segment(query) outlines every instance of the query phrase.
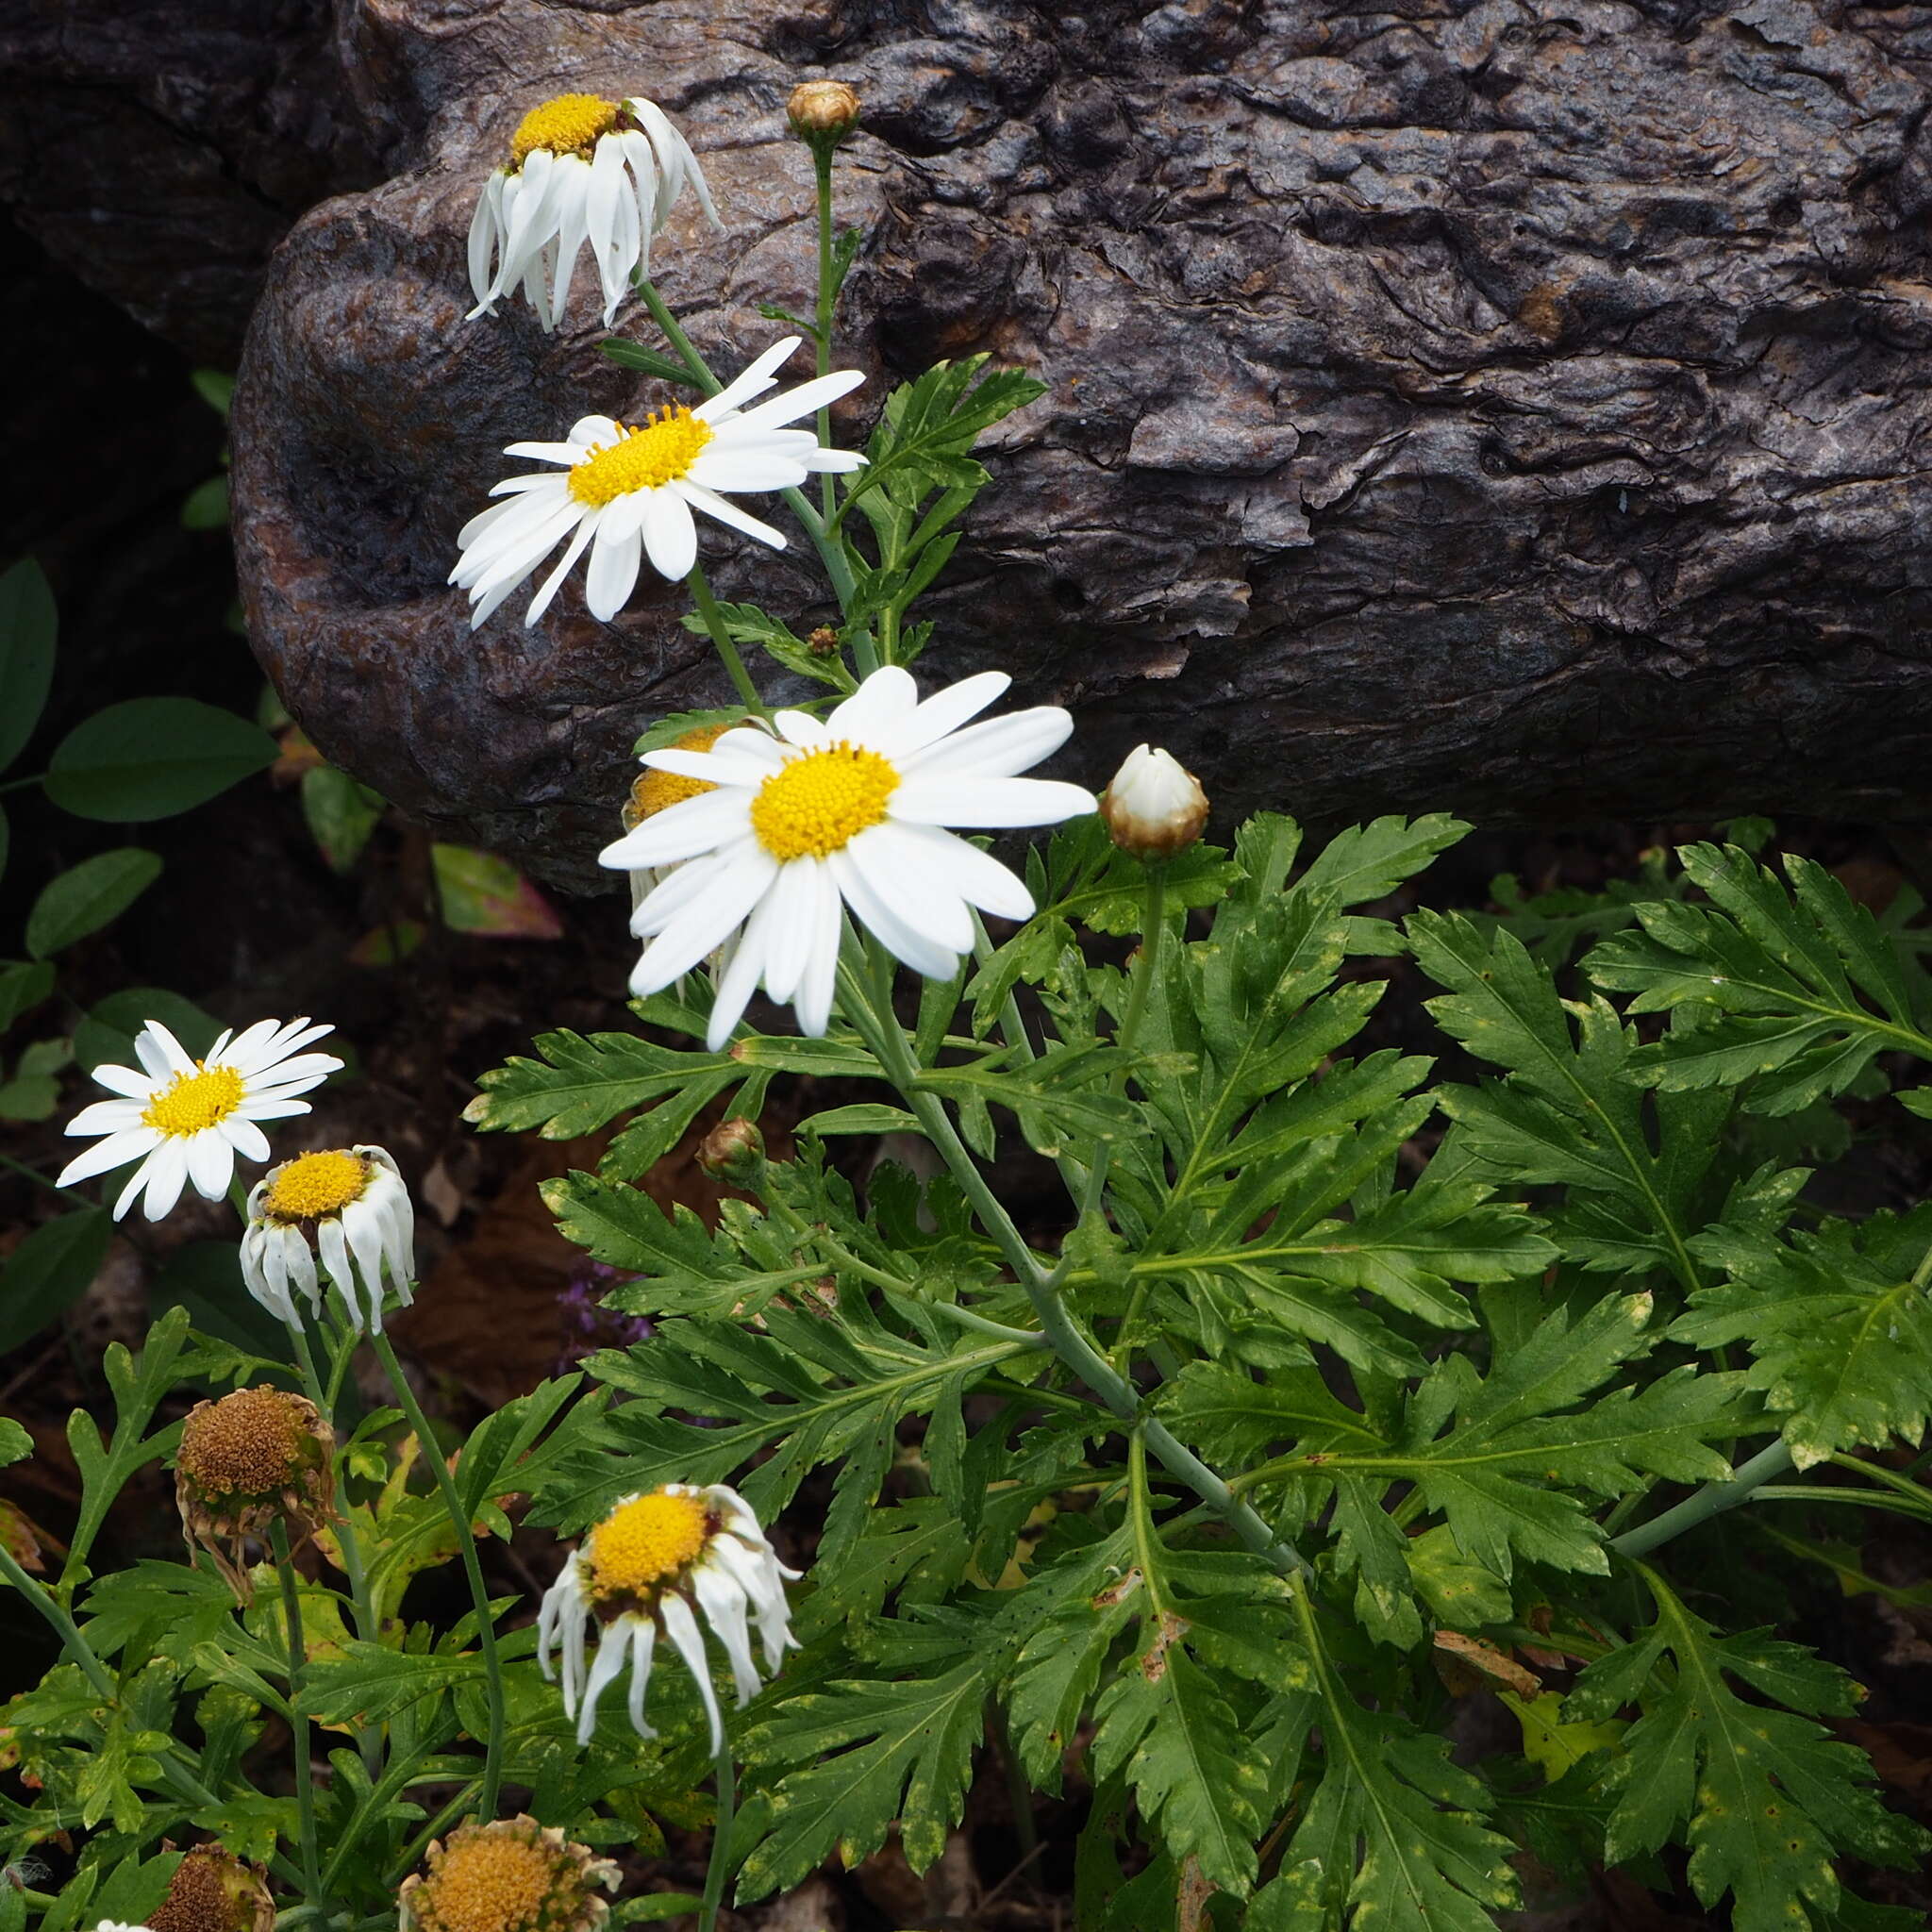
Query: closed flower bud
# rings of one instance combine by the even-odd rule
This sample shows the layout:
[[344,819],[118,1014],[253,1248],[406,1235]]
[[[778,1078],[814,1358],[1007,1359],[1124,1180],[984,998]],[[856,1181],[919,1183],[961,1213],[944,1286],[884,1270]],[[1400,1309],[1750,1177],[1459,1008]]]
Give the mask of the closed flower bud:
[[1141,744],[1127,756],[1100,802],[1100,813],[1116,846],[1146,863],[1170,858],[1200,839],[1210,811],[1208,797],[1195,777],[1164,750]]
[[276,1911],[259,1867],[245,1864],[217,1845],[202,1845],[186,1852],[170,1881],[167,1893],[146,1923],[153,1932],[272,1932]]
[[788,118],[792,130],[803,139],[813,143],[841,142],[857,124],[860,110],[860,99],[851,86],[840,81],[819,80],[801,83],[792,91],[788,103]]
[[763,1138],[755,1122],[743,1117],[731,1117],[716,1125],[701,1143],[696,1157],[701,1170],[715,1181],[743,1184],[754,1180],[766,1160]]
[[243,1545],[247,1539],[262,1540],[275,1519],[283,1519],[296,1542],[334,1516],[334,1433],[311,1402],[266,1384],[197,1404],[184,1422],[176,1457],[177,1503],[190,1550],[204,1549],[242,1600],[252,1597]]
[[425,1872],[408,1878],[399,1893],[400,1924],[406,1932],[594,1932],[608,1921],[609,1907],[597,1890],[614,1890],[620,1874],[616,1863],[595,1857],[589,1847],[567,1840],[560,1827],[542,1827],[522,1813],[512,1820],[465,1824],[428,1847]]

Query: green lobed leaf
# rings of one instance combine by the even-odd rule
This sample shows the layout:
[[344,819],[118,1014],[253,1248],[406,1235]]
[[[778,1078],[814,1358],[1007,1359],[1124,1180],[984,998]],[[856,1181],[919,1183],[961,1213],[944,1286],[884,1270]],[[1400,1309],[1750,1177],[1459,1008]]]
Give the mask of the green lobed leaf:
[[[1781,1932],[1831,1925],[1841,1896],[1832,1858],[1848,1854],[1880,1865],[1909,1866],[1932,1845],[1932,1836],[1883,1807],[1870,1790],[1871,1765],[1857,1750],[1833,1740],[1813,1717],[1849,1713],[1855,1690],[1849,1677],[1799,1646],[1773,1641],[1759,1630],[1724,1637],[1690,1613],[1656,1574],[1639,1565],[1657,1609],[1657,1620],[1644,1636],[1585,1669],[1566,1706],[1571,1717],[1598,1722],[1641,1698],[1643,1707],[1605,1774],[1616,1801],[1607,1824],[1606,1855],[1613,1863],[1659,1848],[1688,1831],[1691,1888],[1707,1908],[1730,1894],[1735,1932]],[[1731,1687],[1735,1677],[1756,1693],[1748,1702]]]

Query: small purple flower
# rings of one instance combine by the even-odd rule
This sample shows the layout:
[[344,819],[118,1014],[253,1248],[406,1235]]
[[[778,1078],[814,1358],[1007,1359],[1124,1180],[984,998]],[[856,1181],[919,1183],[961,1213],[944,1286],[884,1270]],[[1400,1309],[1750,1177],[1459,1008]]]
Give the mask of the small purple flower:
[[618,1286],[642,1277],[586,1257],[573,1272],[566,1289],[558,1298],[564,1342],[552,1373],[564,1374],[577,1367],[587,1356],[602,1348],[623,1348],[650,1339],[656,1331],[647,1317],[625,1315],[603,1307],[603,1298]]

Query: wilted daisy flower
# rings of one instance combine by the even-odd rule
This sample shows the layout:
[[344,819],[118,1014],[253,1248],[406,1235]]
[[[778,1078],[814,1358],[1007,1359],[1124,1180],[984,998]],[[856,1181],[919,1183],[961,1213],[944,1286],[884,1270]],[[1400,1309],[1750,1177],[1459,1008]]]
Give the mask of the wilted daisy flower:
[[344,1063],[332,1056],[299,1051],[333,1029],[301,1018],[286,1023],[259,1021],[236,1037],[225,1029],[202,1060],[190,1056],[162,1023],[149,1020],[134,1041],[140,1070],[106,1064],[94,1068],[93,1078],[119,1097],[92,1104],[67,1124],[66,1134],[106,1136],[68,1164],[56,1183],[61,1187],[140,1160],[112,1210],[119,1220],[143,1190],[146,1219],[158,1221],[173,1208],[188,1181],[208,1200],[221,1199],[232,1180],[236,1155],[259,1162],[269,1158],[269,1142],[257,1123],[308,1113],[310,1104],[293,1097],[315,1087]]
[[276,1912],[260,1867],[242,1862],[218,1845],[208,1844],[189,1849],[175,1869],[163,1900],[149,1915],[149,1932],[272,1932]]
[[591,1932],[608,1922],[609,1907],[597,1889],[615,1890],[620,1875],[616,1862],[595,1857],[588,1846],[568,1841],[560,1827],[541,1827],[526,1813],[510,1820],[462,1824],[444,1840],[432,1840],[425,1856],[426,1870],[406,1880],[397,1898],[402,1932]]
[[244,1549],[245,1540],[260,1540],[279,1516],[298,1541],[333,1514],[335,1437],[327,1422],[308,1399],[265,1384],[196,1404],[185,1419],[175,1458],[177,1504],[190,1550],[205,1549],[240,1597],[251,1595]]
[[[590,1742],[602,1692],[630,1660],[629,1717],[641,1738],[657,1735],[644,1722],[644,1700],[658,1634],[667,1636],[696,1681],[708,1717],[712,1754],[723,1748],[723,1726],[696,1612],[702,1610],[729,1659],[741,1707],[761,1687],[750,1649],[747,1611],[756,1619],[768,1674],[775,1673],[791,1640],[783,1582],[800,1576],[780,1562],[747,1505],[729,1487],[673,1484],[624,1500],[582,1541],[543,1598],[539,1620],[539,1659],[546,1680],[551,1674],[551,1649],[559,1645],[565,1713],[577,1719],[579,1744]],[[585,1634],[589,1622],[600,1626],[598,1649],[586,1673]]]
[[[256,1183],[247,1199],[248,1221],[240,1250],[244,1279],[255,1299],[285,1324],[299,1320],[292,1291],[299,1287],[316,1314],[322,1306],[314,1250],[338,1291],[353,1327],[381,1329],[384,1264],[404,1306],[411,1304],[414,1208],[393,1158],[380,1146],[359,1146],[304,1154],[275,1168]],[[367,1313],[358,1291],[358,1273]]]
[[694,509],[776,549],[786,547],[784,534],[740,508],[720,492],[762,492],[799,486],[813,472],[850,472],[866,461],[859,453],[824,448],[811,430],[788,427],[863,382],[861,372],[838,372],[805,382],[764,403],[753,403],[776,384],[774,373],[803,340],[793,335],[774,345],[722,391],[692,408],[675,402],[628,427],[600,414],[578,419],[564,441],[522,441],[508,446],[505,454],[563,466],[560,470],[515,476],[496,485],[490,493],[510,499],[475,516],[458,533],[459,558],[448,580],[469,591],[475,627],[484,623],[559,542],[569,540],[564,555],[534,596],[525,622],[533,624],[546,609],[571,568],[589,547],[585,599],[592,615],[607,622],[621,608],[634,588],[642,558],[667,581],[688,576],[697,558]]
[[648,941],[629,982],[638,997],[658,991],[699,962],[742,924],[743,933],[721,980],[707,1038],[711,1051],[721,1050],[760,980],[773,1000],[794,1003],[803,1031],[822,1035],[828,1021],[844,908],[848,908],[899,959],[928,977],[949,978],[974,940],[971,908],[1018,920],[1032,914],[1032,895],[1013,872],[943,826],[989,829],[1049,824],[1095,808],[1093,795],[1073,784],[1015,776],[1058,747],[1073,728],[1065,709],[1043,706],[964,727],[1010,686],[1005,673],[980,673],[920,701],[910,674],[889,666],[874,673],[823,722],[800,710],[778,711],[772,734],[753,727],[727,731],[708,752],[660,750],[642,755],[646,767],[708,782],[713,790],[651,816],[599,855],[614,870],[683,863],[637,908],[630,929]]
[[572,93],[555,97],[527,112],[511,139],[509,161],[491,175],[479,200],[469,234],[468,267],[477,304],[470,319],[491,310],[495,302],[519,284],[546,331],[561,321],[579,254],[588,241],[604,295],[603,324],[608,327],[636,271],[648,274],[651,241],[663,230],[688,181],[713,227],[722,227],[701,169],[686,140],[657,106],[641,97],[614,102],[591,94]]

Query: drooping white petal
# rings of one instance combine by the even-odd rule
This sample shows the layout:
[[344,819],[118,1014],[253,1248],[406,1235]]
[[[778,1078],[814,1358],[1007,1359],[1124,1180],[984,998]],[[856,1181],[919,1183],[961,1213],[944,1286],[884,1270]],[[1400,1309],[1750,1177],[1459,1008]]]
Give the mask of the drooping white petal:
[[642,537],[653,568],[668,581],[678,581],[688,576],[696,559],[696,529],[688,503],[675,490],[660,487],[642,493]]
[[164,1140],[138,1172],[138,1177],[145,1176],[144,1216],[151,1222],[160,1221],[173,1210],[188,1179],[188,1160],[183,1141],[176,1138]]
[[824,861],[808,855],[791,859],[780,866],[771,887],[771,936],[762,977],[768,996],[780,1004],[791,1001],[809,959],[809,942],[815,929],[816,876]]
[[591,551],[586,581],[586,603],[593,617],[608,623],[620,610],[635,587],[641,557],[640,534],[634,523],[608,514],[600,525]]
[[658,1734],[646,1723],[644,1713],[645,1696],[651,1673],[656,1637],[656,1625],[648,1616],[634,1618],[631,1643],[631,1674],[628,1693],[627,1713],[633,1728],[641,1738],[649,1740]]
[[621,1618],[602,1627],[597,1651],[583,1693],[577,1726],[578,1746],[588,1746],[594,1732],[597,1705],[606,1688],[620,1673],[631,1648],[630,1620]]
[[700,509],[716,520],[774,549],[785,549],[788,541],[781,531],[744,511],[714,491],[687,479],[675,481],[664,493],[675,492],[691,507]]
[[705,897],[687,910],[675,928],[657,937],[646,947],[629,979],[633,996],[641,997],[660,990],[702,960],[740,925],[770,888],[774,874],[783,870],[754,841],[746,840],[738,858],[713,872]]
[[723,1750],[724,1739],[722,1717],[710,1679],[708,1663],[698,1624],[689,1605],[680,1597],[671,1593],[662,1600],[659,1610],[666,1633],[696,1682],[709,1721],[711,1756],[715,1757]]
[[854,859],[854,854],[865,834],[826,859],[842,897],[856,917],[881,941],[897,958],[928,978],[950,979],[958,967],[958,956],[929,937],[877,891]]
[[752,1658],[745,1595],[741,1587],[726,1570],[713,1562],[699,1566],[692,1575],[692,1584],[701,1610],[724,1647],[732,1670],[736,1696],[741,1708],[757,1695],[761,1686]]

